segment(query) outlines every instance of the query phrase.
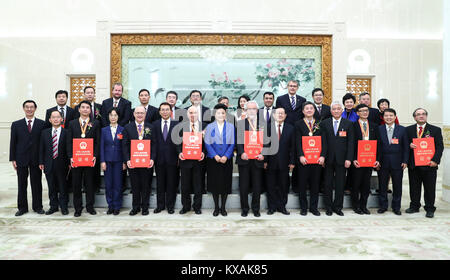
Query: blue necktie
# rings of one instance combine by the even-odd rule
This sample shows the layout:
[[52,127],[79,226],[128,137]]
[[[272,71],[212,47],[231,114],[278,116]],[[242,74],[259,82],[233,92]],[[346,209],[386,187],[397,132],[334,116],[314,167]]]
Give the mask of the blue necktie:
[[267,108],[266,115],[266,121],[269,125],[270,122],[270,119],[269,108]]
[[335,120],[334,123],[334,134],[337,135],[338,127],[338,120]]
[[296,105],[295,102],[295,96],[292,96],[291,99],[291,104],[292,110],[295,110]]
[[164,121],[163,133],[164,141],[166,141],[168,133],[167,122],[168,121]]

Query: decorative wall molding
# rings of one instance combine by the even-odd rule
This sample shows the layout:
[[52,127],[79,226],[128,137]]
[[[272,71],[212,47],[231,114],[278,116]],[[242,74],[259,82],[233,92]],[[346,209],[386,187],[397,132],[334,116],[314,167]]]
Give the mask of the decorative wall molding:
[[444,126],[443,129],[443,136],[444,144],[445,148],[450,148],[450,126]]

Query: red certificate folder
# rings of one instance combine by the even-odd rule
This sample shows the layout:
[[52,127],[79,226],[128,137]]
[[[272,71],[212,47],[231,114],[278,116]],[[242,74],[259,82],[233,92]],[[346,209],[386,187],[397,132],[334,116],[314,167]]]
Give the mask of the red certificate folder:
[[150,166],[151,144],[151,140],[131,140],[131,151],[130,156],[131,166],[134,168],[149,168]]
[[377,145],[377,141],[375,140],[358,140],[358,149],[357,160],[361,168],[362,167],[374,167],[376,161]]
[[415,166],[429,166],[429,164],[435,153],[435,149],[434,138],[432,137],[427,137],[425,138],[415,138],[414,137],[413,142],[417,147],[418,148],[414,149],[414,154]]
[[73,166],[76,167],[92,167],[94,166],[93,159],[93,139],[91,138],[74,138],[73,141]]
[[302,139],[302,147],[304,155],[309,165],[310,164],[318,164],[318,161],[320,157],[321,151],[321,136],[303,136]]
[[183,141],[182,152],[185,159],[192,160],[199,160],[201,159],[202,149],[202,133],[200,132],[195,133],[189,132],[184,132],[183,135]]
[[257,156],[262,153],[263,145],[263,131],[245,131],[245,136],[244,151],[247,155],[249,160],[250,159],[256,159],[256,155]]

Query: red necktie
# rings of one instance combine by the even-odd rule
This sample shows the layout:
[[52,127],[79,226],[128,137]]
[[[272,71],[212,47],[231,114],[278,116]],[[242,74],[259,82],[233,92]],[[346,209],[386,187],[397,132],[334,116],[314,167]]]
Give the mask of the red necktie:
[[28,120],[28,129],[29,133],[31,133],[32,127],[31,126],[32,120]]
[[280,140],[281,136],[281,124],[279,124],[278,127],[278,140]]
[[419,137],[421,138],[422,137],[423,127],[420,126],[419,129]]

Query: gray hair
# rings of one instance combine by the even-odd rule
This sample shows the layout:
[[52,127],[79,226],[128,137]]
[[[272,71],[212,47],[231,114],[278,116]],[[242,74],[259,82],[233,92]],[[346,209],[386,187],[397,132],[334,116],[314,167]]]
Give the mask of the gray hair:
[[253,100],[248,101],[244,106],[244,109],[247,110],[248,106],[248,104],[252,103],[256,105],[257,108],[259,108],[257,101]]
[[341,102],[340,101],[336,101],[336,100],[332,102],[330,106],[331,110],[335,104],[336,105],[337,105],[341,107],[342,110],[343,108],[343,106]]

